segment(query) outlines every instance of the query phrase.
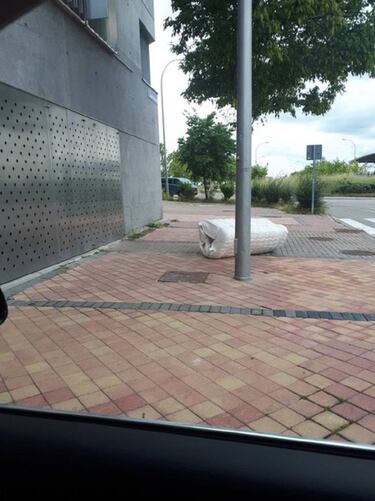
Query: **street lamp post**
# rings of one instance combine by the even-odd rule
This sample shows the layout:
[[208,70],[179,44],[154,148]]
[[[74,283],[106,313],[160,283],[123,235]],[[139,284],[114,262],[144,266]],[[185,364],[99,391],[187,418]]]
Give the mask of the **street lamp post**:
[[356,145],[354,141],[348,138],[342,138],[343,141],[347,141],[352,143],[353,147],[354,157],[354,161],[355,161],[357,157],[356,152]]
[[264,145],[269,144],[269,141],[264,141],[266,142],[262,142],[257,145],[255,151],[255,164],[258,165],[258,150],[260,146]]
[[252,0],[239,0],[237,18],[237,157],[236,180],[235,245],[235,271],[234,278],[238,280],[249,280],[250,276],[251,202],[251,138],[252,132],[251,128],[252,110]]
[[163,80],[165,72],[169,65],[172,63],[180,60],[180,58],[175,58],[167,63],[164,68],[161,75],[161,81],[160,85],[161,99],[162,122],[163,136],[163,145],[164,149],[163,156],[163,163],[165,179],[166,189],[166,193],[168,199],[169,197],[169,188],[168,177],[167,156],[166,143],[165,122],[164,103],[163,84]]

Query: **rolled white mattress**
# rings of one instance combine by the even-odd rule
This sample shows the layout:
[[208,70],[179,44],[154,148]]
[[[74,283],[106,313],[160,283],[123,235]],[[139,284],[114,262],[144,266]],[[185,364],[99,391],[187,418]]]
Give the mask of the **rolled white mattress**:
[[[211,219],[202,221],[198,223],[199,230],[200,246],[202,252],[205,257],[212,258],[216,258],[230,257],[234,256],[235,219]],[[271,252],[285,243],[288,235],[288,229],[283,225],[274,223],[268,219],[264,218],[251,218],[251,254],[259,254]]]

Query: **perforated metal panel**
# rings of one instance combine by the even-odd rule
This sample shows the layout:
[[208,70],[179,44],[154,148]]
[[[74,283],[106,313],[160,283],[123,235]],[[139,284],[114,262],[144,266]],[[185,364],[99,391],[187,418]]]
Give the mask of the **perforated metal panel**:
[[124,232],[120,171],[119,137],[116,130],[97,122],[4,85],[0,84],[0,197],[1,202],[0,223],[0,284],[76,255],[121,237]]

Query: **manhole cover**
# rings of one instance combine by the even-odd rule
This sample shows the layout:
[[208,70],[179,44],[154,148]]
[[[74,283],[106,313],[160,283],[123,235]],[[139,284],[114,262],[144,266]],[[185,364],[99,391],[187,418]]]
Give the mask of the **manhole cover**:
[[209,273],[203,272],[196,272],[174,271],[170,271],[165,273],[160,277],[159,282],[177,282],[200,283],[205,283]]
[[375,256],[375,251],[361,250],[353,249],[355,250],[343,250],[340,252],[346,255],[361,256]]
[[331,241],[335,239],[330,237],[324,237],[314,236],[312,237],[308,237],[309,240],[325,242],[326,241]]
[[342,233],[355,234],[362,233],[362,230],[355,229],[341,228],[339,229],[335,229],[334,231],[338,233]]

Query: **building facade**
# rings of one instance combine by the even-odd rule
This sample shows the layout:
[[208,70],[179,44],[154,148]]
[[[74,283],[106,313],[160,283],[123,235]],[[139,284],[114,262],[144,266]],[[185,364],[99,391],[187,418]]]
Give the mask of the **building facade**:
[[157,95],[150,85],[149,45],[154,39],[153,0],[50,0],[0,31],[0,193],[1,201],[0,224],[0,284],[89,250],[116,239],[161,217],[161,193],[159,147],[157,117]]

